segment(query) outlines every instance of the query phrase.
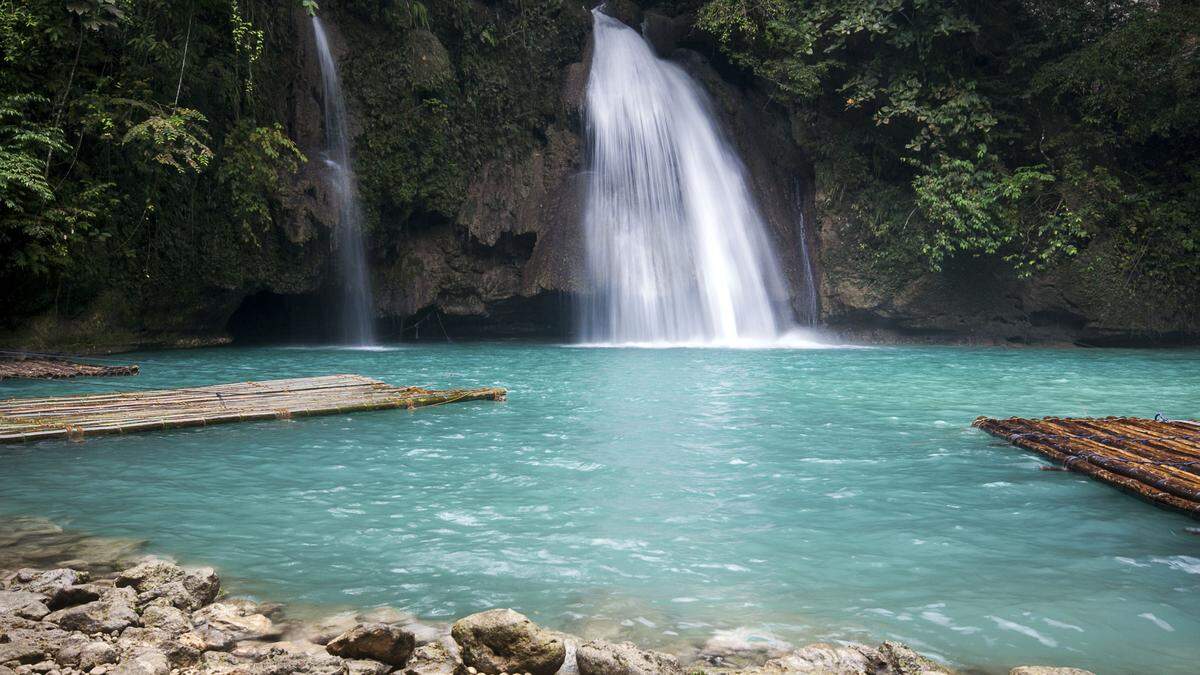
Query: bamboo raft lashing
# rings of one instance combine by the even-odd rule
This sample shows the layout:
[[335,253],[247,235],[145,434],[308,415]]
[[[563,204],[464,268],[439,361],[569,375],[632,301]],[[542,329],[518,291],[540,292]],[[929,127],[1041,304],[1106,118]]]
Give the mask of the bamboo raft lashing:
[[398,387],[358,375],[333,375],[320,377],[235,383],[194,388],[51,397],[7,399],[0,402],[0,442],[79,437],[94,435],[177,428],[242,421],[274,419],[385,409],[423,407],[463,401],[505,399],[506,389],[495,387],[472,389],[432,390],[415,387]]
[[1080,472],[1163,506],[1200,518],[1200,423],[1123,417],[1091,418],[994,419],[979,416],[972,425],[1022,448],[1036,452],[1061,464],[1067,469]]

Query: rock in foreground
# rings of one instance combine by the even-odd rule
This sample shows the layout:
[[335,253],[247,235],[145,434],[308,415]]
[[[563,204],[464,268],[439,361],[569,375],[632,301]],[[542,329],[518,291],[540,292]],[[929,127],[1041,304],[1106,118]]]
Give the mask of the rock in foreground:
[[566,656],[566,649],[562,640],[549,631],[538,626],[523,615],[510,609],[494,609],[465,617],[454,624],[451,635],[460,648],[462,663],[490,675],[505,673],[530,673],[534,675],[553,675],[562,665]]
[[667,654],[642,650],[632,643],[626,642],[616,644],[597,640],[593,640],[580,645],[576,650],[576,661],[580,675],[682,675],[683,671],[675,657]]
[[327,646],[327,651],[333,655],[351,659],[370,659],[394,666],[404,666],[415,649],[415,639],[412,634],[398,627],[382,623],[359,624],[330,641]]

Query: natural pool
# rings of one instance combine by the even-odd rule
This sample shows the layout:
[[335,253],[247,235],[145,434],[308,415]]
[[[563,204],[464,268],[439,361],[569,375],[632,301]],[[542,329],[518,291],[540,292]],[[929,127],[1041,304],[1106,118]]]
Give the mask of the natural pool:
[[1194,672],[1200,650],[1200,538],[1184,530],[1197,524],[1077,475],[1036,470],[1044,462],[968,427],[975,415],[1200,415],[1200,353],[1193,351],[922,348],[751,350],[581,348],[519,343],[414,346],[384,351],[225,348],[130,355],[144,370],[136,379],[0,383],[2,396],[190,385],[355,371],[402,385],[507,385],[510,401],[239,425],[0,448],[0,512],[42,515],[91,533],[148,538],[152,550],[217,566],[234,587],[274,600],[332,607],[392,604],[431,619],[449,619],[494,606],[512,606],[544,624],[585,633],[617,630],[647,646],[669,648],[724,632],[790,641],[897,639],[958,665],[998,670],[1020,663],[1068,664],[1108,672]]

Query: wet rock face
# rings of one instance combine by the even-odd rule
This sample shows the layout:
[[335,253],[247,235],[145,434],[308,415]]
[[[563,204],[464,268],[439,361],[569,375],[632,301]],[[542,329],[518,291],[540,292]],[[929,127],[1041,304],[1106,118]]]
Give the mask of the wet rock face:
[[350,659],[370,659],[395,666],[404,666],[415,648],[415,639],[412,634],[398,627],[383,623],[358,624],[358,625],[330,641],[327,646],[328,653]]
[[580,675],[682,675],[683,671],[675,657],[671,655],[642,650],[632,643],[626,642],[616,644],[597,640],[579,645],[576,649],[575,656]]
[[465,617],[454,624],[451,635],[460,648],[463,664],[490,675],[505,673],[530,673],[534,675],[552,675],[562,666],[566,655],[565,645],[557,635],[538,626],[523,615],[510,609],[495,609]]

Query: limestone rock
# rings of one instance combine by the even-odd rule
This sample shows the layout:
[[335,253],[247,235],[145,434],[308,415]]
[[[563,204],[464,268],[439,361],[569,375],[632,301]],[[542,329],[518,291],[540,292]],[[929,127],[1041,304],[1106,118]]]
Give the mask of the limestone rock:
[[902,643],[890,641],[885,641],[878,649],[879,654],[892,671],[898,675],[920,675],[932,673],[941,674],[952,674],[953,671],[918,653]]
[[241,667],[226,672],[250,675],[290,675],[294,674],[317,675],[343,675],[346,671],[346,666],[342,659],[326,655],[276,654],[247,667]]
[[118,574],[115,580],[115,586],[120,587],[131,586],[139,593],[164,584],[182,579],[184,572],[179,566],[172,562],[160,559],[148,559],[131,568],[125,570]]
[[180,634],[191,630],[192,622],[188,615],[176,607],[161,605],[151,605],[144,610],[141,617],[141,621],[144,626],[160,629],[171,633]]
[[15,591],[0,591],[0,613],[10,613],[20,617],[32,620],[40,620],[51,612],[46,604],[47,596],[29,591],[17,590]]
[[56,611],[46,616],[46,620],[68,630],[73,630],[91,634],[120,631],[130,626],[139,625],[140,617],[132,608],[134,598],[132,592],[121,592],[127,589],[113,589],[99,600],[77,606]]
[[781,657],[768,661],[762,669],[769,672],[776,671],[786,673],[822,673],[828,675],[860,675],[866,673],[873,673],[883,669],[884,663],[882,655],[876,649],[863,645],[836,645],[824,643],[816,643],[801,648]]
[[153,649],[144,649],[135,654],[122,660],[114,670],[109,671],[111,675],[169,675],[171,671],[171,666],[165,654]]
[[679,675],[683,672],[676,658],[671,655],[642,650],[630,642],[614,643],[597,640],[593,640],[578,646],[575,653],[579,675]]
[[148,649],[163,655],[172,667],[192,665],[197,662],[206,645],[202,640],[194,640],[184,636],[177,636],[166,631],[155,628],[143,628],[131,627],[124,631],[116,643],[119,652],[128,655],[136,655]]
[[81,649],[78,656],[78,667],[83,670],[89,670],[103,664],[108,664],[115,663],[119,657],[116,648],[107,642],[99,641],[95,641],[90,643]]
[[403,675],[454,675],[457,669],[457,663],[453,656],[446,647],[436,642],[432,642],[417,648],[413,653],[402,671]]
[[353,659],[371,659],[395,666],[404,666],[415,647],[415,636],[401,628],[382,623],[370,623],[358,625],[330,641],[327,646],[327,651],[333,655]]
[[87,572],[66,568],[45,571],[29,569],[19,570],[12,586],[13,590],[22,590],[40,594],[46,597],[46,605],[53,610],[76,604],[92,601],[98,598],[98,592],[84,585],[90,578]]
[[220,588],[219,578],[210,566],[186,570],[171,562],[152,558],[120,573],[115,582],[117,587],[131,587],[137,591],[139,604],[166,604],[185,610],[194,610],[212,602],[216,597]]
[[1081,668],[1057,668],[1050,665],[1018,665],[1018,667],[1008,671],[1008,675],[1096,675],[1090,670],[1085,670]]
[[566,650],[563,641],[549,631],[539,627],[523,615],[510,609],[494,609],[465,617],[453,624],[452,637],[460,648],[463,663],[488,674],[507,673],[531,673],[535,675],[553,675],[565,661]]
[[42,660],[45,653],[43,649],[33,643],[22,640],[17,640],[5,643],[0,643],[0,663],[15,662],[23,664],[29,664],[36,663]]
[[229,642],[280,636],[280,631],[267,616],[256,613],[248,613],[253,607],[226,603],[213,603],[193,613],[192,620],[198,631],[204,634],[203,629],[218,631],[226,636]]
[[349,675],[386,675],[392,670],[392,666],[376,661],[368,659],[349,659],[345,663]]

